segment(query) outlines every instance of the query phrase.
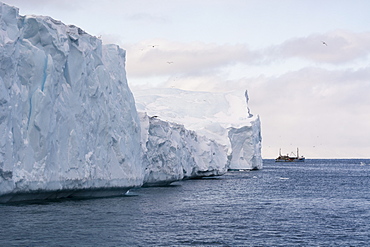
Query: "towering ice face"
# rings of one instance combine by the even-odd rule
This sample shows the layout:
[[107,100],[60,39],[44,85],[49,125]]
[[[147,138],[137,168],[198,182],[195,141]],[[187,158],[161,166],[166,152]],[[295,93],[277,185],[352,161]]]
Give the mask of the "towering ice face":
[[230,165],[230,169],[234,169],[238,170],[243,169],[262,169],[261,143],[261,139],[260,122],[258,116],[256,120],[251,121],[250,125],[238,128],[230,127],[228,131],[228,136],[231,144],[232,154],[229,158]]
[[0,3],[0,196],[11,193],[22,193],[36,191],[71,190],[102,188],[132,187],[141,185],[143,180],[143,168],[141,164],[140,141],[140,124],[131,92],[127,84],[125,70],[125,51],[114,45],[103,46],[100,40],[87,34],[78,27],[65,25],[48,17],[32,16],[19,16],[18,9]]
[[223,152],[228,154],[229,159],[228,164],[230,169],[258,169],[262,168],[260,123],[259,117],[251,114],[248,105],[248,94],[239,92],[216,93],[187,91],[176,89],[161,89],[138,90],[134,92],[137,107],[139,111],[147,112],[150,115],[158,115],[162,119],[172,122],[183,124],[185,128],[196,132],[198,136],[204,136],[224,146]]
[[142,128],[143,162],[146,168],[144,181],[144,185],[159,185],[168,184],[174,181],[189,178],[217,175],[223,175],[227,170],[227,157],[223,146],[203,136],[199,136],[193,131],[185,129],[183,125],[169,122],[161,120],[156,117],[148,117],[145,113],[140,113],[141,124]]
[[251,113],[248,104],[249,99],[247,89],[245,95],[247,113],[247,119],[250,121],[245,126],[237,127],[228,127],[228,136],[230,141],[232,153],[229,158],[230,165],[230,169],[234,169],[238,170],[243,169],[262,169],[261,141],[262,140],[261,133],[261,127],[259,116],[255,117]]

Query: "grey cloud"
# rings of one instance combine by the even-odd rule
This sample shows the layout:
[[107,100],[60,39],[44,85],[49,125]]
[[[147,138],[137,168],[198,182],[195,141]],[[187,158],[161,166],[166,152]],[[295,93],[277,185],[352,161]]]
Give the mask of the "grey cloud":
[[[221,45],[217,44],[197,43],[189,43],[171,42],[162,40],[126,46],[127,48],[129,62],[127,68],[132,76],[158,76],[178,74],[190,74],[194,75],[198,74],[207,73],[232,65],[238,64],[263,66],[272,64],[278,61],[286,61],[290,58],[300,58],[309,62],[335,65],[349,65],[354,62],[367,59],[370,54],[370,32],[358,33],[340,30],[322,34],[314,34],[307,37],[303,37],[289,40],[279,45],[260,50],[250,50],[246,44],[238,44],[234,45],[228,44]],[[323,41],[328,45],[324,46]]]
[[295,57],[301,58],[317,62],[335,64],[340,64],[352,62],[358,59],[365,59],[370,53],[370,32],[357,33],[343,30],[338,30],[322,34],[315,34],[308,36],[289,40],[279,45],[267,49],[267,53],[269,53],[276,59]]
[[127,64],[127,69],[131,76],[144,76],[180,74],[187,74],[194,75],[206,73],[219,69],[226,66],[238,63],[256,63],[260,56],[257,52],[253,52],[245,45],[224,45],[210,44],[198,42],[190,43],[185,43],[161,41],[153,41],[151,44],[149,43],[134,45],[126,48],[128,52],[127,59],[131,62]]

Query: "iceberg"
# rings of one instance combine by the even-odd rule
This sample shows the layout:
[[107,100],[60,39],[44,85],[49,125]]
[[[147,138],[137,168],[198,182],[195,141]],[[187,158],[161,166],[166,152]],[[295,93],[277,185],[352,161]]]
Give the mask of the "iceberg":
[[102,45],[101,40],[86,33],[81,29],[72,25],[68,26],[49,17],[35,16],[20,16],[17,8],[0,3],[0,202],[14,201],[35,198],[29,193],[38,192],[38,199],[66,197],[102,196],[108,189],[111,193],[123,193],[129,188],[142,185],[144,177],[144,168],[141,161],[140,130],[140,122],[137,114],[133,96],[127,84],[125,68],[125,51],[114,45]]
[[[132,187],[165,185],[177,180],[224,174],[229,168],[248,169],[262,169],[260,124],[258,116],[252,116],[245,104],[234,104],[241,98],[232,94],[197,93],[178,90],[151,89],[142,95],[138,94],[136,103],[127,82],[125,67],[126,52],[116,45],[103,45],[101,40],[84,32],[81,28],[63,23],[46,16],[20,16],[18,9],[0,2],[0,203],[33,200],[98,197],[122,195]],[[241,117],[246,108],[248,113]],[[138,114],[137,107],[142,110]]]
[[263,166],[261,152],[261,126],[259,116],[251,114],[248,104],[249,97],[247,92],[233,91],[222,93],[191,91],[182,90],[173,88],[153,88],[149,89],[142,89],[133,91],[138,112],[145,112],[149,115],[153,116],[158,115],[162,120],[182,124],[185,128],[196,132],[198,136],[203,136],[208,139],[214,141],[225,148],[223,152],[228,155],[227,167],[231,170],[247,170],[262,169]]

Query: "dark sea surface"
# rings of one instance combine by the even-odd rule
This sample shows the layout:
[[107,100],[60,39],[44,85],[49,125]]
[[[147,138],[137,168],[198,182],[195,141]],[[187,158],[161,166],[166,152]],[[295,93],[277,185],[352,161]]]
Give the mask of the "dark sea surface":
[[67,200],[37,203],[25,203],[9,205],[0,205],[0,246],[370,246],[370,160],[308,160],[304,163],[276,163],[271,160],[264,160],[264,170],[247,172],[230,172],[221,177],[175,182],[172,186],[134,189],[130,191],[129,196],[86,200]]

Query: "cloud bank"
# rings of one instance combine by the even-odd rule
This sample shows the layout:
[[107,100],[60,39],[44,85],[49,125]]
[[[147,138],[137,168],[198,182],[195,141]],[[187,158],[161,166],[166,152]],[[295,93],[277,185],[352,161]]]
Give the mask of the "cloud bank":
[[[370,139],[369,127],[370,123],[370,98],[368,94],[370,90],[370,67],[368,67],[370,46],[370,33],[357,33],[340,30],[321,34],[317,34],[288,40],[278,45],[259,50],[250,50],[247,45],[192,43],[183,43],[160,40],[144,42],[128,48],[128,61],[127,67],[130,83],[135,85],[135,78],[154,78],[159,77],[163,80],[160,87],[173,87],[187,90],[219,92],[235,90],[243,93],[246,88],[250,93],[250,105],[253,112],[260,114],[262,121],[264,146],[263,151],[264,157],[274,158],[279,147],[288,152],[293,151],[298,145],[307,157],[369,157],[370,148],[365,142]],[[269,73],[275,66],[279,66],[279,73]],[[256,75],[255,68],[262,72]],[[237,74],[234,70],[240,70]],[[240,76],[230,76],[235,74]]]
[[303,60],[307,63],[328,64],[333,66],[340,65],[346,65],[351,66],[351,63],[368,60],[370,52],[370,32],[356,33],[348,31],[339,30],[323,34],[314,34],[307,37],[296,38],[288,40],[281,44],[260,50],[250,50],[246,44],[213,44],[198,42],[186,43],[163,40],[152,40],[132,45],[128,44],[122,45],[127,51],[127,56],[130,61],[127,68],[131,76],[136,77],[142,77],[181,74],[182,75],[189,75],[209,73],[213,73],[221,68],[238,64],[242,64],[248,66],[265,66],[296,58]]
[[129,61],[127,69],[132,77],[142,77],[168,75],[181,74],[193,75],[198,74],[210,73],[223,67],[239,63],[254,63],[258,61],[260,55],[256,52],[249,50],[247,46],[242,44],[230,45],[225,45],[211,44],[200,42],[185,43],[179,42],[172,42],[164,40],[154,40],[132,45],[124,45],[127,50],[127,57]]
[[356,60],[368,58],[370,51],[370,32],[357,33],[341,30],[335,31],[323,34],[314,34],[307,37],[304,37],[288,40],[280,45],[269,49],[269,51],[276,59],[283,58],[296,57],[313,61],[314,62],[334,64],[350,63]]

